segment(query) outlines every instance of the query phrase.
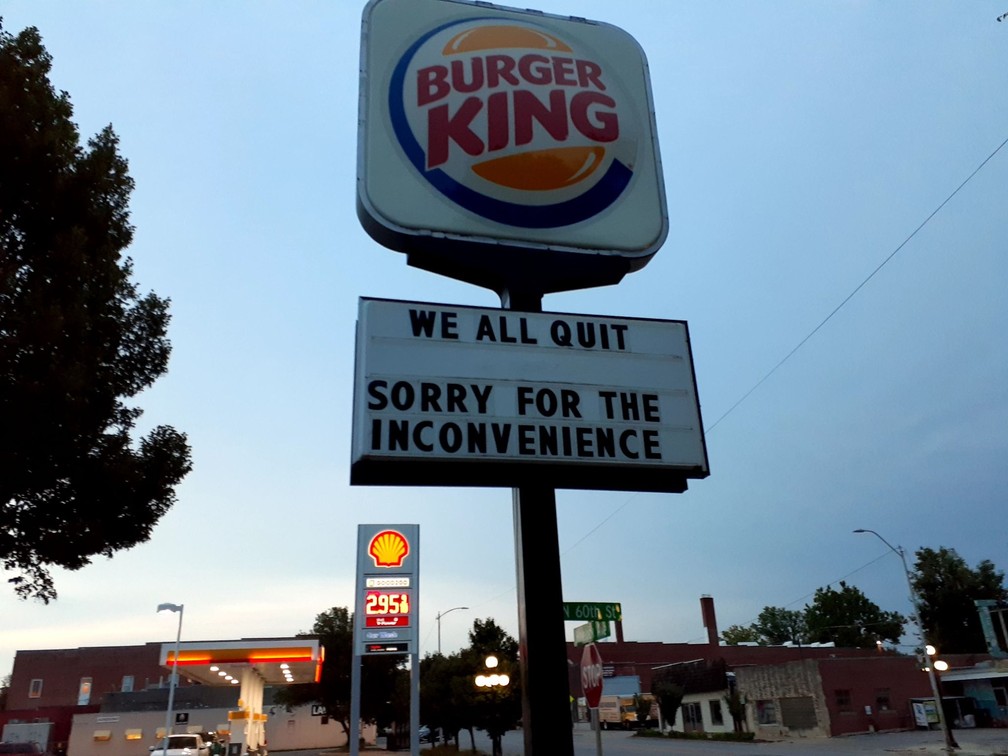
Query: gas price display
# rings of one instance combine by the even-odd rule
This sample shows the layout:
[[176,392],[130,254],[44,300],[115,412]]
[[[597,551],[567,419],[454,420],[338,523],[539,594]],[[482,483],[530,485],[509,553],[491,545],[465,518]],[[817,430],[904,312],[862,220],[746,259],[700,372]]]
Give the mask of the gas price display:
[[408,591],[396,591],[370,590],[365,593],[364,609],[366,617],[407,616],[410,612],[410,596]]

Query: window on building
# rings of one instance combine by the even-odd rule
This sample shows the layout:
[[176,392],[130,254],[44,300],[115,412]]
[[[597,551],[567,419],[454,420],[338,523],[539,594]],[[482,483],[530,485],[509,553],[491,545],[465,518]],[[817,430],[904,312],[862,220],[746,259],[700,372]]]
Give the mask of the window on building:
[[134,689],[134,675],[124,675],[122,679],[121,690],[123,692],[132,692]]
[[775,701],[769,700],[756,700],[756,707],[757,723],[761,725],[771,725],[777,723],[777,715]]
[[876,710],[880,712],[892,710],[890,689],[886,688],[880,688],[875,691]]
[[834,697],[837,708],[840,712],[851,712],[852,708],[851,691],[848,689],[838,689],[834,691]]
[[90,701],[92,685],[92,677],[82,677],[80,680],[77,703],[78,706],[88,705]]
[[722,710],[722,702],[716,698],[709,701],[711,724],[718,726],[723,726],[724,720]]
[[997,705],[1001,707],[1008,707],[1008,690],[1003,687],[995,687],[993,690]]
[[811,730],[819,726],[815,710],[814,700],[810,697],[788,697],[780,699],[780,720],[783,725],[793,730]]
[[42,694],[43,680],[41,679],[32,679],[30,682],[28,697],[31,698],[40,698]]

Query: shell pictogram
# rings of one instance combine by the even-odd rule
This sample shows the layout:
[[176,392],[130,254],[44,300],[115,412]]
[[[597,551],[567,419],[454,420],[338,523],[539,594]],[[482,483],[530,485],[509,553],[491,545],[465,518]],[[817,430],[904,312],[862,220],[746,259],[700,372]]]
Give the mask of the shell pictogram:
[[375,535],[369,544],[368,552],[378,567],[401,567],[404,559],[409,554],[409,546],[407,540],[398,532],[391,530],[386,530]]

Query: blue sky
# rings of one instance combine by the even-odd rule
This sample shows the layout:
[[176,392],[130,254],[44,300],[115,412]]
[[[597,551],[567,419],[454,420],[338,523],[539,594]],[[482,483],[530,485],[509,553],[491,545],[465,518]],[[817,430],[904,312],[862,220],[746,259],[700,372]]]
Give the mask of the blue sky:
[[[701,641],[700,595],[715,596],[719,626],[750,623],[765,605],[800,608],[817,588],[845,577],[887,610],[909,610],[899,561],[877,540],[850,531],[870,527],[905,548],[952,546],[972,565],[985,557],[1008,568],[1003,512],[1008,492],[1008,318],[1005,207],[1008,149],[1001,150],[826,324],[732,412],[724,414],[837,307],[1008,137],[1008,25],[994,20],[1008,8],[1004,0],[771,2],[549,0],[538,8],[617,24],[635,37],[648,55],[670,218],[669,240],[646,267],[615,286],[546,296],[546,310],[688,321],[707,437],[711,474],[682,495],[558,491],[557,498],[565,599],[622,602],[627,640]],[[195,466],[150,542],[74,573],[56,572],[59,600],[47,607],[0,593],[0,675],[9,672],[15,650],[171,640],[176,616],[154,612],[160,602],[185,603],[184,640],[287,635],[310,627],[318,611],[352,604],[356,523],[418,522],[421,536],[421,651],[437,649],[436,612],[470,606],[441,620],[444,651],[464,646],[472,619],[490,617],[517,634],[510,489],[350,488],[348,480],[355,319],[360,296],[497,307],[494,293],[407,267],[404,256],[375,244],[354,215],[360,2],[4,2],[0,10],[8,32],[36,25],[54,59],[53,82],[69,92],[84,137],[112,122],[137,184],[133,202],[135,280],[172,300],[170,372],[140,398],[145,426],[168,423],[190,435]]]

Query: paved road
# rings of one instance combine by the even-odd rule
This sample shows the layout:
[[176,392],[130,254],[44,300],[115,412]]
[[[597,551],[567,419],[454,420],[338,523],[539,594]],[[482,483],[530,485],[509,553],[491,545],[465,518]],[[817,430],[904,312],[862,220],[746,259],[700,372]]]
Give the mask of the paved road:
[[[835,738],[795,740],[775,743],[742,743],[690,741],[660,738],[639,738],[630,733],[613,731],[602,733],[602,756],[697,756],[704,754],[715,756],[847,756],[853,754],[881,754],[908,755],[941,754],[944,750],[944,739],[939,731],[874,734]],[[1008,730],[998,729],[954,730],[961,749],[957,753],[961,756],[1008,756]],[[579,725],[574,733],[575,756],[596,756],[595,734],[585,725]],[[503,756],[523,756],[524,746],[522,732],[507,733],[503,740]],[[491,752],[489,739],[477,730],[475,734],[476,748],[485,753]],[[461,756],[468,752],[470,744],[468,733],[461,733]]]

